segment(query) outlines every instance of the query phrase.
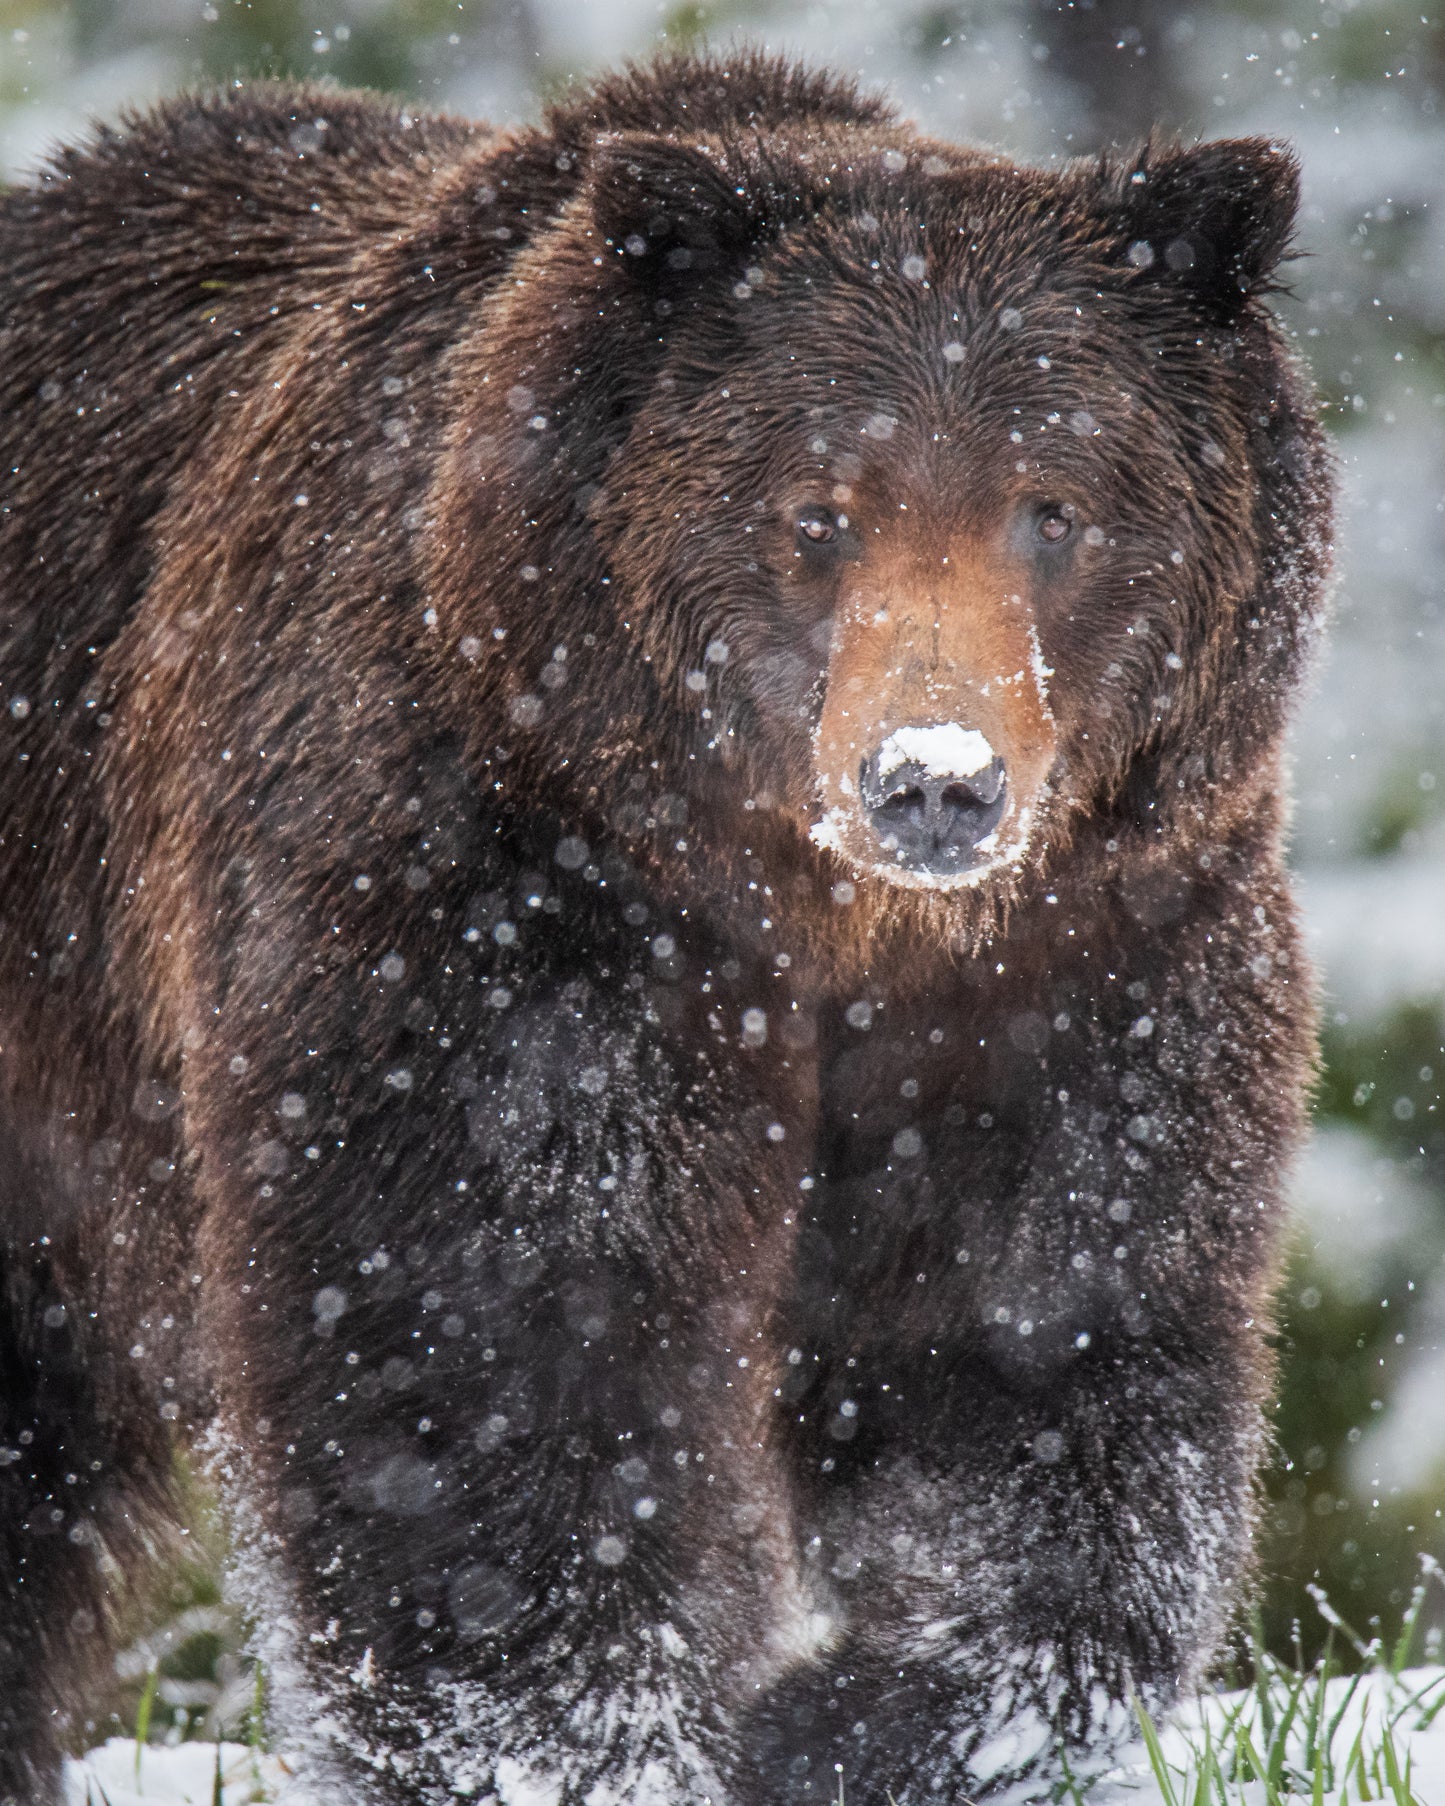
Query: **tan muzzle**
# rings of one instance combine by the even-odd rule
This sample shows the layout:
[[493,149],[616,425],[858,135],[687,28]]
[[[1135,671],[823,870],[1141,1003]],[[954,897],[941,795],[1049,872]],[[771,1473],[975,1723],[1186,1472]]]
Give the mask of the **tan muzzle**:
[[1022,859],[1055,755],[1055,733],[1024,571],[997,557],[953,553],[938,559],[905,550],[884,561],[867,560],[839,612],[814,755],[822,813],[811,836],[857,868],[915,888],[950,888],[977,883],[993,870]]

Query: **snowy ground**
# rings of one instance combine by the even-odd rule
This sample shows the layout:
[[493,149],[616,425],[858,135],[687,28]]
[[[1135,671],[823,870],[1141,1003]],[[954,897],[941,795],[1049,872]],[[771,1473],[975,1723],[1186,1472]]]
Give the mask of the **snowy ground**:
[[[1207,1747],[1228,1763],[1246,1738],[1269,1770],[1272,1741],[1283,1741],[1284,1762],[1273,1792],[1278,1801],[1313,1799],[1320,1806],[1350,1806],[1372,1800],[1407,1806],[1445,1806],[1445,1668],[1409,1669],[1397,1678],[1382,1670],[1354,1679],[1329,1680],[1321,1708],[1316,1712],[1317,1690],[1307,1684],[1301,1693],[1299,1714],[1282,1733],[1288,1702],[1272,1695],[1271,1726],[1262,1724],[1260,1702],[1253,1693],[1212,1695],[1184,1710],[1161,1732],[1160,1745],[1173,1798],[1164,1792],[1143,1749],[1131,1752],[1128,1764],[1101,1780],[1088,1794],[1089,1806],[1192,1806],[1201,1798],[1211,1806],[1265,1806],[1271,1794],[1259,1780],[1209,1785],[1197,1793]],[[1305,1752],[1308,1741],[1325,1745],[1319,1792],[1301,1785],[1314,1767]],[[1385,1753],[1388,1732],[1401,1786],[1393,1786]]]
[[[133,1740],[116,1738],[67,1766],[67,1806],[201,1806],[215,1806],[218,1763],[221,1777],[220,1806],[241,1806],[247,1802],[279,1800],[287,1796],[286,1765],[278,1758],[260,1755],[238,1744],[213,1745],[196,1743],[170,1748],[147,1747],[139,1752]],[[288,1796],[300,1806],[300,1798],[293,1793]]]
[[[1328,1768],[1314,1806],[1352,1806],[1363,1800],[1397,1801],[1402,1806],[1445,1806],[1445,1668],[1409,1670],[1397,1680],[1380,1671],[1356,1682],[1339,1678],[1328,1683],[1322,1710],[1315,1714],[1313,1692],[1307,1688],[1288,1740],[1286,1771],[1297,1780],[1311,1767],[1303,1751],[1313,1721],[1325,1728],[1314,1739],[1329,1744]],[[219,1758],[215,1746],[194,1744],[172,1749],[145,1748],[137,1765],[135,1744],[116,1738],[68,1769],[69,1806],[217,1806],[235,1806],[262,1800],[305,1806],[312,1796],[289,1778],[285,1762],[227,1743],[219,1751],[220,1795],[215,1792]],[[1269,1767],[1272,1729],[1261,1722],[1260,1703],[1253,1694],[1214,1695],[1182,1713],[1162,1733],[1161,1746],[1174,1798],[1164,1793],[1142,1746],[1088,1791],[1090,1806],[1174,1806],[1195,1801],[1201,1759],[1207,1743],[1227,1755],[1241,1746],[1244,1734]],[[1206,1787],[1208,1806],[1265,1806],[1267,1791],[1260,1781]],[[1402,1787],[1393,1788],[1383,1750],[1383,1730],[1390,1729]],[[1302,1798],[1283,1777],[1276,1799]]]

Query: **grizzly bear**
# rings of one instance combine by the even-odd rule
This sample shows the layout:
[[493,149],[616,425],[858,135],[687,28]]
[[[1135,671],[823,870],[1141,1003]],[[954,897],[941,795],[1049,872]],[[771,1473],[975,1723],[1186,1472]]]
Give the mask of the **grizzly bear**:
[[49,1806],[126,1594],[174,1512],[174,1447],[200,1447],[226,1496],[276,1721],[325,1801],[533,1806],[946,1799],[1049,1786],[1118,1743],[1136,1697],[1162,1710],[1209,1662],[1247,1574],[1286,1172],[1312,1067],[1312,995],[1282,861],[1282,734],[1327,577],[1330,471],[1309,388],[1267,303],[1297,207],[1292,156],[1268,140],[1168,144],[1040,169],[928,138],[834,77],[748,55],[662,61],[563,96],[538,127],[504,133],[329,89],[237,85],[100,130],[2,199],[3,485],[0,1390],[0,1800]]

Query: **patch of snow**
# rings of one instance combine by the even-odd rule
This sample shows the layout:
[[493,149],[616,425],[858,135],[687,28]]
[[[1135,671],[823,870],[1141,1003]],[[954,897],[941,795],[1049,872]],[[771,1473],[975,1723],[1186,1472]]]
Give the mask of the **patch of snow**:
[[933,778],[970,777],[988,769],[995,758],[994,748],[982,733],[953,722],[918,727],[898,728],[884,741],[878,755],[880,780],[886,781],[895,771],[908,764],[916,765]]
[[[191,1743],[172,1748],[148,1746],[139,1751],[131,1738],[113,1738],[81,1759],[67,1764],[64,1782],[66,1806],[153,1806],[214,1806],[218,1756],[216,1744]],[[238,1806],[260,1799],[300,1806],[309,1798],[290,1787],[288,1766],[278,1757],[264,1755],[239,1744],[225,1743],[218,1747],[223,1806]]]
[[[240,1434],[222,1417],[216,1418],[197,1445],[205,1475],[220,1498],[232,1538],[226,1590],[255,1626],[250,1650],[263,1664],[269,1683],[272,1731],[288,1755],[288,1774],[324,1775],[328,1757],[349,1742],[347,1729],[331,1695],[307,1669],[300,1653],[309,1646],[303,1616],[287,1573],[278,1538],[264,1523],[251,1457]],[[289,1806],[307,1806],[313,1796],[293,1780],[282,1797]]]
[[558,1806],[562,1793],[561,1777],[548,1777],[508,1755],[497,1759],[494,1774],[496,1792],[503,1806]]
[[1028,1768],[1051,1744],[1053,1737],[1052,1728],[1047,1719],[1036,1711],[1026,1710],[1013,1715],[1001,1730],[985,1739],[968,1757],[970,1774],[976,1785],[984,1786],[1002,1774],[1015,1774]]
[[1030,648],[1030,664],[1035,683],[1046,719],[1051,723],[1054,719],[1049,704],[1048,680],[1055,674],[1055,668],[1045,663],[1036,627],[1031,620],[1027,628]]
[[840,807],[834,807],[827,812],[822,819],[810,826],[809,839],[816,845],[826,850],[842,854],[844,847],[844,835],[846,823],[845,813]]

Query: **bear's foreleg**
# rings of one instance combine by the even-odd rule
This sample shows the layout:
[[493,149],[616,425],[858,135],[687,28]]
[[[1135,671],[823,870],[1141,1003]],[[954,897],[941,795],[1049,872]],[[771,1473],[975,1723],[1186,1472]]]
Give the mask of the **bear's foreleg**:
[[[1162,996],[1144,1033],[1130,1031],[1139,1007],[1128,994],[1091,999],[1081,985],[1005,1012],[980,976],[961,1000],[892,1010],[883,1058],[839,1038],[824,1098],[832,1132],[799,1249],[796,1381],[786,1382],[808,1562],[837,1619],[828,1656],[798,1669],[758,1711],[754,1800],[835,1797],[839,1764],[849,1785],[909,1803],[939,1787],[972,1797],[1032,1773],[1062,1777],[1061,1744],[1075,1767],[1130,1724],[1130,1695],[1162,1709],[1217,1648],[1249,1556],[1252,1479],[1263,1445],[1260,1408],[1268,1390],[1267,1302],[1278,1250],[1280,1170],[1297,1132],[1296,1032],[1250,997],[1230,1003],[1227,983]],[[1236,950],[1205,950],[1233,971]]]
[[83,1296],[57,1273],[57,1255],[83,1270],[84,1257],[48,1238],[46,1247],[0,1244],[0,1806],[49,1806],[60,1799],[62,1753],[80,1739],[109,1681],[115,1571],[139,1568],[170,1503],[169,1435],[135,1361],[109,1346],[114,1317],[85,1309]]
[[1168,1335],[1143,1348],[1106,1335],[1074,1369],[1032,1385],[979,1356],[941,1348],[912,1363],[896,1356],[886,1364],[891,1396],[858,1407],[875,1417],[846,1449],[834,1448],[830,1488],[819,1492],[817,1563],[835,1601],[842,1641],[818,1666],[800,1670],[763,1705],[750,1735],[761,1785],[744,1800],[833,1800],[841,1772],[850,1791],[910,1803],[935,1796],[977,1797],[1033,1773],[1062,1774],[1061,1746],[1078,1773],[1132,1728],[1131,1695],[1160,1711],[1221,1635],[1247,1537],[1249,1480],[1258,1446],[1258,1421],[1232,1402],[1253,1383],[1229,1354]]
[[[503,1009],[467,970],[465,987],[432,981],[429,1014],[382,1058],[362,1063],[298,993],[295,1033],[280,1035],[234,991],[200,1114],[245,1138],[212,1160],[204,1258],[230,1435],[224,1449],[267,1650],[291,1735],[314,1745],[318,1769],[346,1801],[432,1802],[460,1788],[526,1798],[720,1801],[717,1777],[731,1756],[730,1709],[785,1666],[809,1620],[793,1571],[791,1500],[769,1432],[775,1363],[766,1331],[785,1235],[783,1155],[763,1135],[739,1144],[738,1115],[754,1108],[734,1070],[677,1069],[642,991],[580,978],[560,982],[535,966],[513,970]],[[464,959],[403,942],[408,980]]]

